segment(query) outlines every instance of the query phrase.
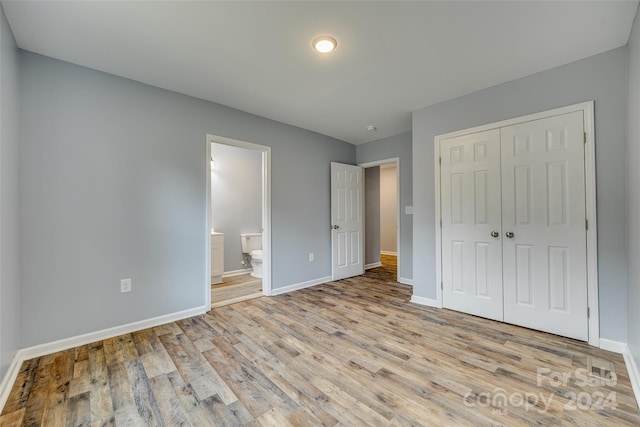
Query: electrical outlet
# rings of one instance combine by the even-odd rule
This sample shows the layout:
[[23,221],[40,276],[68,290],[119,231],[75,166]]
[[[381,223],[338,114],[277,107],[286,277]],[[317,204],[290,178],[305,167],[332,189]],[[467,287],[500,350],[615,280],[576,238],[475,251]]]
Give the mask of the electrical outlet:
[[405,214],[408,215],[412,215],[413,213],[413,206],[405,206]]
[[132,290],[132,279],[130,278],[126,279],[122,279],[120,285],[120,292],[123,293],[131,292]]
[[314,253],[309,253],[309,262],[313,262],[315,261],[315,257]]

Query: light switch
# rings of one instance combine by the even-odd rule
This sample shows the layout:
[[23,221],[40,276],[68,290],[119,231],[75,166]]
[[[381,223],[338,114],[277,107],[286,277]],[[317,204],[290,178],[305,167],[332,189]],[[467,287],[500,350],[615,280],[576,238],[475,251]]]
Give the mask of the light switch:
[[408,215],[412,215],[413,213],[413,206],[405,206],[405,214]]

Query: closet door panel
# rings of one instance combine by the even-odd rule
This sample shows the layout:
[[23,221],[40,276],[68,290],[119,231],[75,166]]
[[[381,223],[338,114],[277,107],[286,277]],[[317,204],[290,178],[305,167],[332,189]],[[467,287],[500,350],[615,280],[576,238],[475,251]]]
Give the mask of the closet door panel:
[[505,233],[514,233],[510,239],[507,234],[503,239],[504,321],[573,338],[584,340],[588,339],[587,300],[585,204],[583,122],[583,112],[576,112],[506,127],[501,129],[502,201],[502,226]]
[[[441,141],[441,179],[443,302],[444,307],[497,320],[503,320],[502,297],[502,273],[500,191],[500,134],[498,129],[449,139]],[[497,238],[490,235],[494,231],[498,233]]]

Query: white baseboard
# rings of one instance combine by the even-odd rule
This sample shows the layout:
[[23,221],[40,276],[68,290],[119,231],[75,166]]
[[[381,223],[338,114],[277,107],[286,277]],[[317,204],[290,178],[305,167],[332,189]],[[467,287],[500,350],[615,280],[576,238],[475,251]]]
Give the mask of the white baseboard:
[[397,281],[400,283],[407,285],[413,286],[413,280],[411,279],[400,277],[399,277]]
[[15,355],[11,363],[7,372],[2,380],[0,384],[0,412],[3,410],[12,388],[20,371],[21,366],[23,361],[28,359],[20,359],[20,351],[18,350]]
[[625,351],[622,353],[624,358],[630,380],[634,394],[636,398],[636,404],[640,409],[640,372],[633,356],[629,347],[625,343]]
[[271,295],[273,296],[282,294],[306,288],[331,281],[331,275],[326,277],[320,278],[304,282],[299,283],[277,288],[272,289]]
[[437,308],[438,306],[437,301],[434,299],[427,298],[414,295],[412,295],[410,302],[418,304]]
[[380,251],[381,256],[382,255],[386,255],[397,256],[397,252],[387,251]]
[[627,343],[601,338],[599,347],[602,349],[621,354],[623,356],[635,397],[637,406],[640,408],[640,372],[629,347]]
[[380,262],[375,262],[377,263],[366,264],[365,266],[365,270],[366,270],[374,268],[381,267],[382,265],[382,263]]
[[246,274],[251,272],[254,270],[251,268],[246,268],[248,269],[243,269],[226,272],[225,271],[222,275],[223,278],[227,277],[231,277]]
[[4,406],[21,367],[22,363],[27,360],[75,347],[156,326],[187,318],[205,314],[210,308],[206,306],[186,310],[118,326],[55,341],[30,347],[19,349],[16,354],[7,373],[0,384],[0,413]]
[[626,347],[627,349],[627,344],[623,342],[616,341],[603,338],[600,338],[600,342],[599,347],[604,350],[611,351],[620,354],[624,354]]

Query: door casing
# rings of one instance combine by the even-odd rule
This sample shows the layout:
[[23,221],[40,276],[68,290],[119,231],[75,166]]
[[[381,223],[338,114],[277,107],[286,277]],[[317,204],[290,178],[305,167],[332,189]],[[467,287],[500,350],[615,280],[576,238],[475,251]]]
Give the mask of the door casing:
[[[401,238],[401,224],[403,223],[403,219],[401,215],[400,186],[400,157],[394,157],[381,160],[357,164],[364,169],[392,163],[396,165],[396,180],[397,186],[396,190],[397,198],[396,196],[397,224],[396,236],[397,248],[397,271],[396,280],[400,283],[411,285],[408,281],[400,276],[401,252],[402,245]],[[366,234],[365,237],[365,249],[366,247]]]
[[[262,290],[264,296],[272,296],[271,258],[271,147],[214,135],[206,134],[206,156],[205,160],[206,180],[206,204],[207,208],[206,217],[206,227],[205,232],[208,237],[212,226],[211,214],[211,171],[210,167],[211,151],[211,143],[218,143],[256,151],[262,152],[262,226],[263,267]],[[210,280],[211,258],[211,250],[210,239],[207,237],[205,249],[205,293],[206,307],[211,308],[211,287]]]
[[585,182],[586,218],[588,222],[587,235],[587,293],[589,314],[588,321],[588,343],[593,346],[600,347],[599,324],[597,235],[596,188],[594,112],[594,101],[581,103],[501,121],[445,134],[434,137],[435,202],[436,254],[436,303],[438,308],[443,308],[442,275],[442,223],[440,190],[441,186],[440,177],[440,144],[441,140],[518,124],[582,110],[584,119],[585,143]]

